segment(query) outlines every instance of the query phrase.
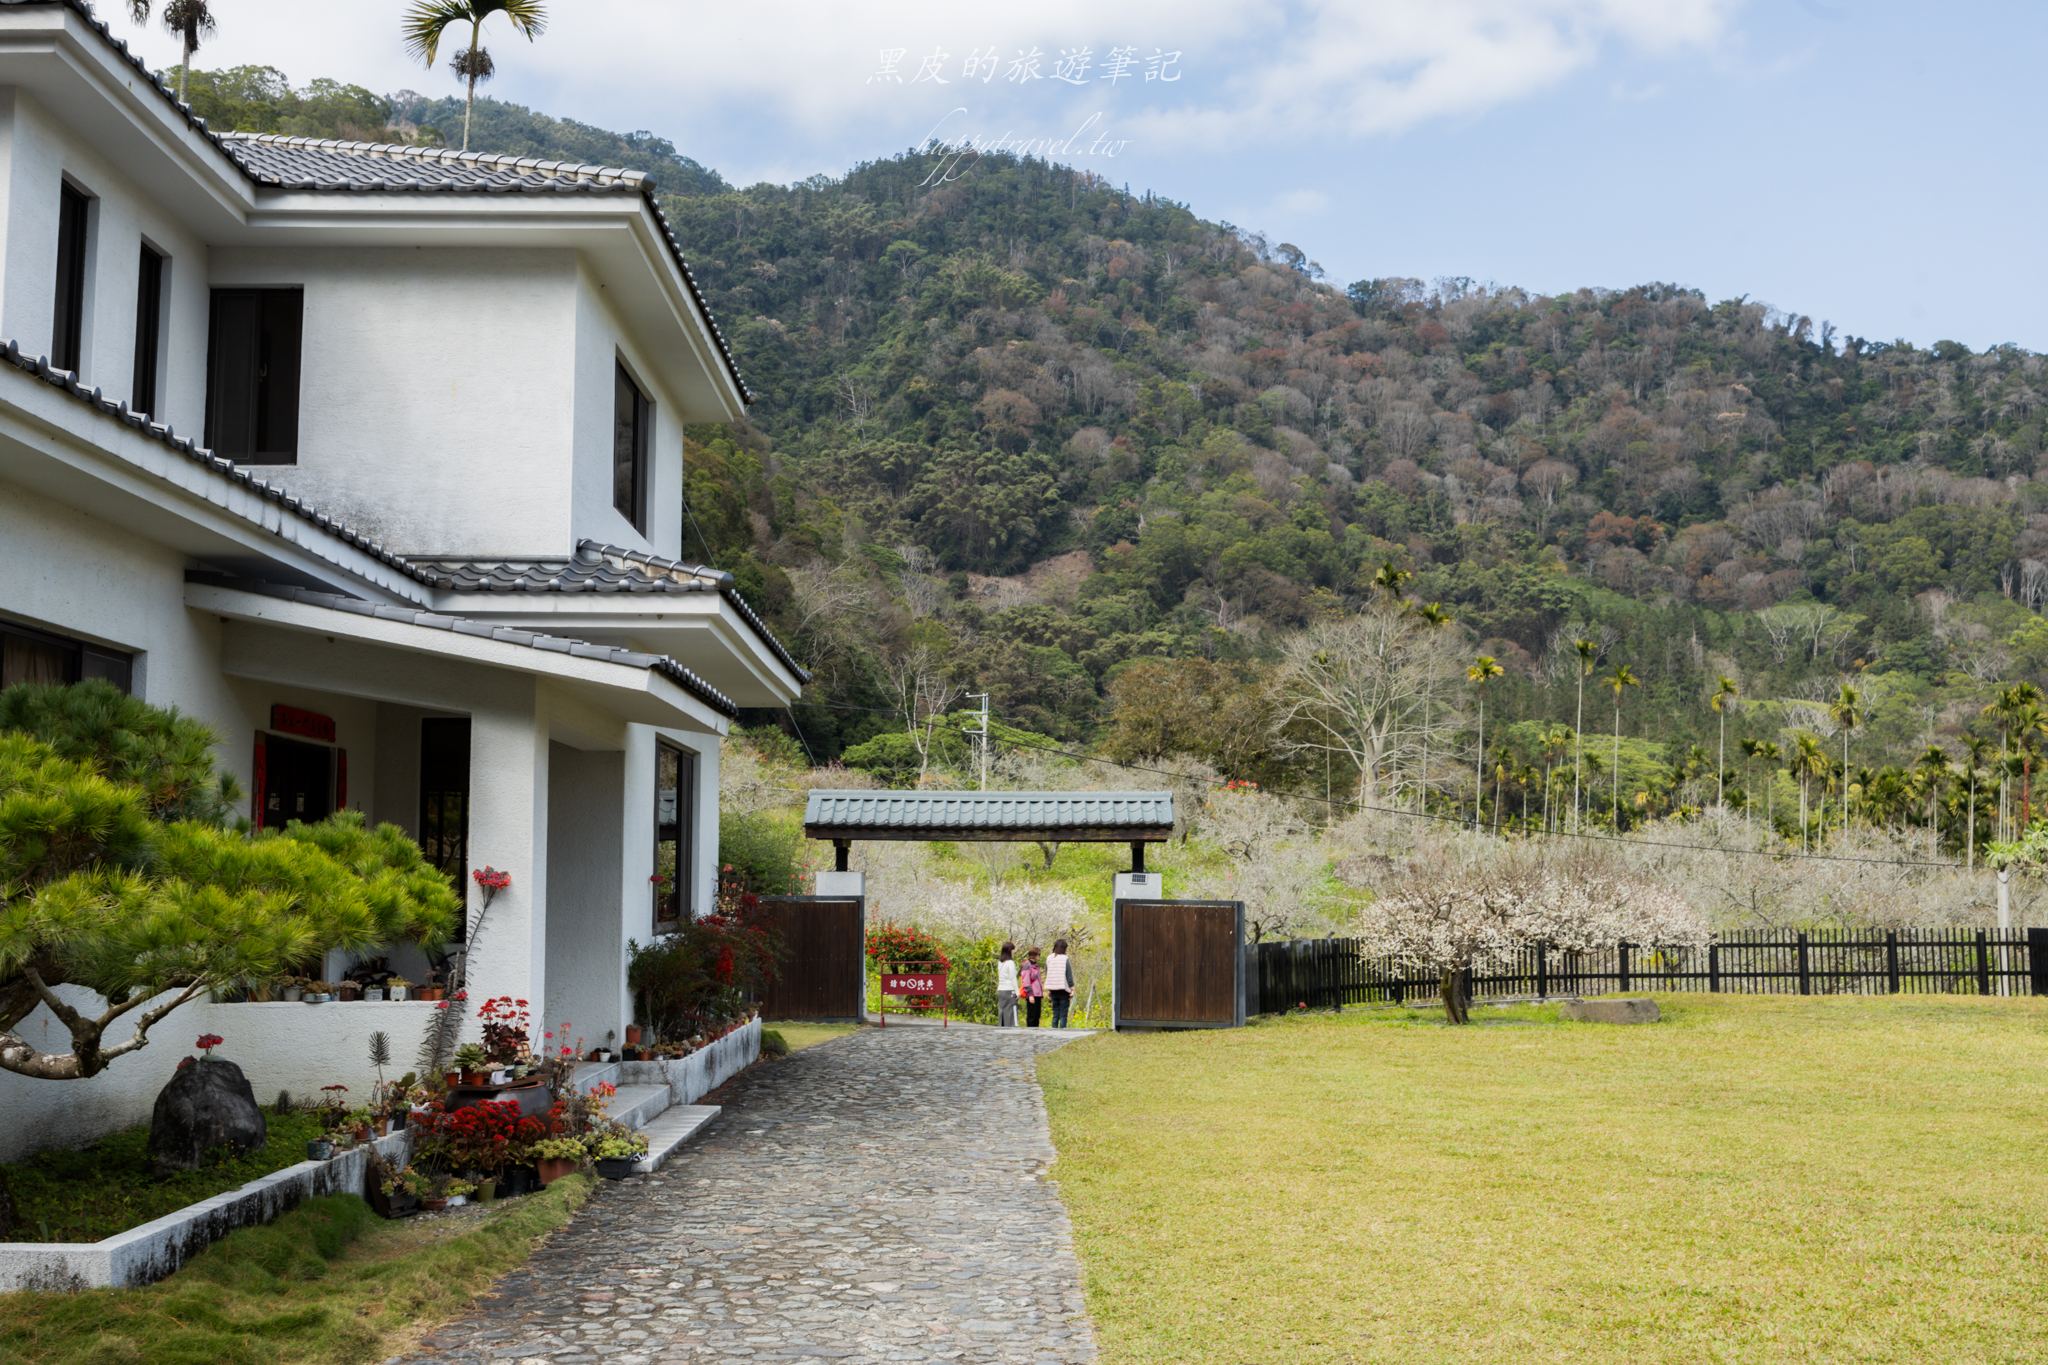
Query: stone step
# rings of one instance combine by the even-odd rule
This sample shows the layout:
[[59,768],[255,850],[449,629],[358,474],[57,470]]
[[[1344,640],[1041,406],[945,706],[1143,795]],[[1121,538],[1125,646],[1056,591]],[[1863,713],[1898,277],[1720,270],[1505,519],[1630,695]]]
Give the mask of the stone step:
[[607,1081],[616,1085],[621,1083],[619,1063],[580,1062],[573,1071],[573,1080],[578,1089],[586,1092],[599,1084]]
[[620,1086],[607,1107],[608,1116],[631,1128],[642,1128],[672,1106],[672,1098],[667,1086],[641,1085]]
[[649,1142],[649,1152],[635,1166],[635,1172],[648,1173],[658,1169],[686,1143],[709,1126],[721,1112],[721,1106],[696,1104],[674,1105],[641,1127]]

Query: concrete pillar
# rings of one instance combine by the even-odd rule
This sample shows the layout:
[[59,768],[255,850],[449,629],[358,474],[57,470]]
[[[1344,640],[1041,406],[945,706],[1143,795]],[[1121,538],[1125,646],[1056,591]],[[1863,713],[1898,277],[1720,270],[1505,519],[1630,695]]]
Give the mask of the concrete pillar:
[[[512,886],[496,894],[469,953],[468,984],[472,1009],[480,998],[506,994],[536,1002],[545,1001],[548,891],[549,741],[530,678],[517,689],[514,704],[478,705],[472,712],[468,854],[473,869],[488,864],[511,874]],[[466,883],[471,924],[475,924],[483,902],[473,879]]]
[[635,885],[623,877],[622,844],[625,811],[620,801],[626,755],[621,751],[589,751],[553,744],[550,760],[550,900],[547,929],[545,1010],[534,1009],[546,1028],[559,1030],[564,1022],[590,1046],[623,1044],[625,1024],[630,1023],[624,976],[627,937],[647,938],[645,927],[629,930],[625,908],[642,905],[651,895],[644,871]]

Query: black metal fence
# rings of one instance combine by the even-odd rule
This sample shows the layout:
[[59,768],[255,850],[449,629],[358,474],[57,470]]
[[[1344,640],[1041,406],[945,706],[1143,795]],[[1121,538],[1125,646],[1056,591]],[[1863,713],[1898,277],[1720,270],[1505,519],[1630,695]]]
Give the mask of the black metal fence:
[[[2001,931],[1958,929],[1880,931],[1748,931],[1725,934],[1698,949],[1652,949],[1625,945],[1597,952],[1564,952],[1537,944],[1510,961],[1473,973],[1473,997],[1568,996],[1627,991],[1692,991],[1752,994],[1855,994],[1952,993],[1988,995],[2048,995],[2048,928]],[[1258,1006],[1264,1012],[1365,1003],[1401,1003],[1435,998],[1440,982],[1388,958],[1370,956],[1359,939],[1269,941],[1255,945]]]

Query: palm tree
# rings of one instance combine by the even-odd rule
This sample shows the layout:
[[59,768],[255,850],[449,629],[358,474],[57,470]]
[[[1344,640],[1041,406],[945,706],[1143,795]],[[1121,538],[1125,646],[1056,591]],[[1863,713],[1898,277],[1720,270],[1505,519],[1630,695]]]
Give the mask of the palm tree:
[[[1420,807],[1426,811],[1429,775],[1428,755],[1434,672],[1425,672],[1424,689],[1424,708],[1418,788]],[[1440,629],[1453,623],[1454,619],[1438,600],[1409,607],[1410,614],[1431,630]],[[1388,563],[1382,566],[1382,571],[1401,572]]]
[[476,85],[494,75],[494,61],[480,43],[481,25],[494,14],[503,13],[517,31],[531,41],[544,31],[547,19],[544,0],[415,0],[404,18],[403,31],[407,50],[431,70],[436,60],[441,38],[447,29],[466,23],[470,28],[469,43],[454,57],[453,70],[467,83],[462,150],[468,151]]
[[2010,805],[2009,796],[2010,758],[2012,747],[2014,713],[2024,706],[2042,704],[2044,697],[2040,689],[2029,681],[2006,685],[1999,689],[1992,702],[1982,708],[1982,714],[1995,717],[2000,724],[2000,787],[1998,809],[1998,837],[2010,837],[2011,832],[2008,827]]
[[1545,765],[1543,779],[1544,787],[1543,810],[1544,829],[1546,833],[1552,831],[1551,816],[1552,770],[1569,749],[1575,737],[1574,733],[1559,725],[1553,725],[1546,730],[1541,738]]
[[[161,13],[164,30],[181,38],[182,48],[178,76],[177,95],[180,103],[187,102],[187,79],[191,58],[198,49],[203,38],[209,38],[216,32],[216,21],[211,13],[209,0],[166,0]],[[131,19],[139,25],[146,25],[151,16],[154,0],[127,0]]]
[[1743,792],[1745,799],[1745,824],[1753,824],[1754,790],[1754,761],[1760,756],[1763,745],[1761,740],[1739,740],[1738,747],[1743,756],[1744,766]]
[[1754,757],[1766,763],[1767,780],[1766,784],[1767,826],[1771,834],[1775,836],[1774,804],[1776,765],[1783,755],[1779,745],[1773,741],[1759,741],[1755,743]]
[[2018,837],[2024,838],[2031,825],[2031,762],[2041,734],[2048,733],[2048,709],[2031,701],[2020,705],[2011,713],[2012,743],[2017,750],[2021,766],[2021,804]]
[[1375,572],[1371,580],[1371,584],[1375,591],[1383,591],[1398,602],[1403,596],[1405,584],[1413,577],[1412,572],[1398,568],[1392,561],[1388,559]]
[[1595,671],[1599,646],[1592,640],[1584,637],[1573,640],[1573,647],[1580,665],[1577,677],[1577,698],[1574,730],[1575,738],[1575,756],[1572,830],[1577,833],[1580,823],[1581,799],[1580,794],[1583,765],[1583,710],[1584,682]]
[[1722,675],[1717,678],[1716,688],[1709,700],[1710,707],[1716,713],[1719,731],[1719,744],[1717,758],[1717,804],[1725,810],[1725,731],[1726,709],[1739,695],[1739,685],[1730,677]]
[[1612,818],[1615,831],[1620,832],[1619,808],[1619,785],[1620,775],[1619,746],[1622,696],[1625,688],[1640,686],[1640,680],[1626,664],[1618,665],[1602,683],[1614,693],[1613,763],[1612,780]]
[[1804,730],[1794,733],[1791,764],[1800,784],[1800,821],[1802,833],[1802,852],[1810,851],[1808,820],[1810,779],[1816,776],[1825,778],[1832,766],[1818,737]]
[[1467,670],[1466,677],[1474,684],[1478,694],[1478,752],[1475,758],[1475,800],[1474,827],[1480,824],[1484,784],[1484,700],[1486,684],[1504,673],[1503,668],[1493,656],[1481,654]]
[[1989,739],[1970,733],[1964,740],[1968,766],[1968,804],[1965,818],[1966,840],[1966,871],[1974,871],[1974,839],[1977,809],[1977,777],[1990,747]]
[[1842,821],[1845,832],[1849,824],[1849,798],[1851,772],[1849,765],[1849,746],[1852,732],[1867,719],[1867,712],[1858,689],[1848,684],[1843,684],[1836,699],[1828,705],[1828,714],[1841,727],[1843,740],[1842,779]]

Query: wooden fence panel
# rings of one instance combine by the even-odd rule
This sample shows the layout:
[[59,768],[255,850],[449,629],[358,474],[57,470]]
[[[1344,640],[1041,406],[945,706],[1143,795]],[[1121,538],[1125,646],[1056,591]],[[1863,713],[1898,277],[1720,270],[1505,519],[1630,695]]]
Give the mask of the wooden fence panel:
[[[1747,994],[2048,994],[2048,930],[1991,931],[1967,929],[1872,931],[1822,929],[1809,931],[1756,930],[1725,933],[1704,948],[1654,949],[1632,945],[1586,953],[1563,952],[1539,944],[1473,974],[1474,998],[1575,996],[1621,991],[1693,991]],[[1317,1009],[1357,1003],[1425,1001],[1436,994],[1439,983],[1391,960],[1369,956],[1358,940],[1326,939],[1259,943],[1253,955],[1259,1008],[1268,1012],[1304,1005]]]
[[1114,1002],[1117,1027],[1165,1028],[1226,1027],[1243,1024],[1245,1000],[1242,903],[1234,902],[1151,901],[1118,900],[1114,912]]
[[858,1020],[865,1017],[865,941],[863,900],[856,898],[801,896],[761,897],[760,914],[780,941],[778,978],[764,991],[763,1015],[770,1019],[809,1020]]

